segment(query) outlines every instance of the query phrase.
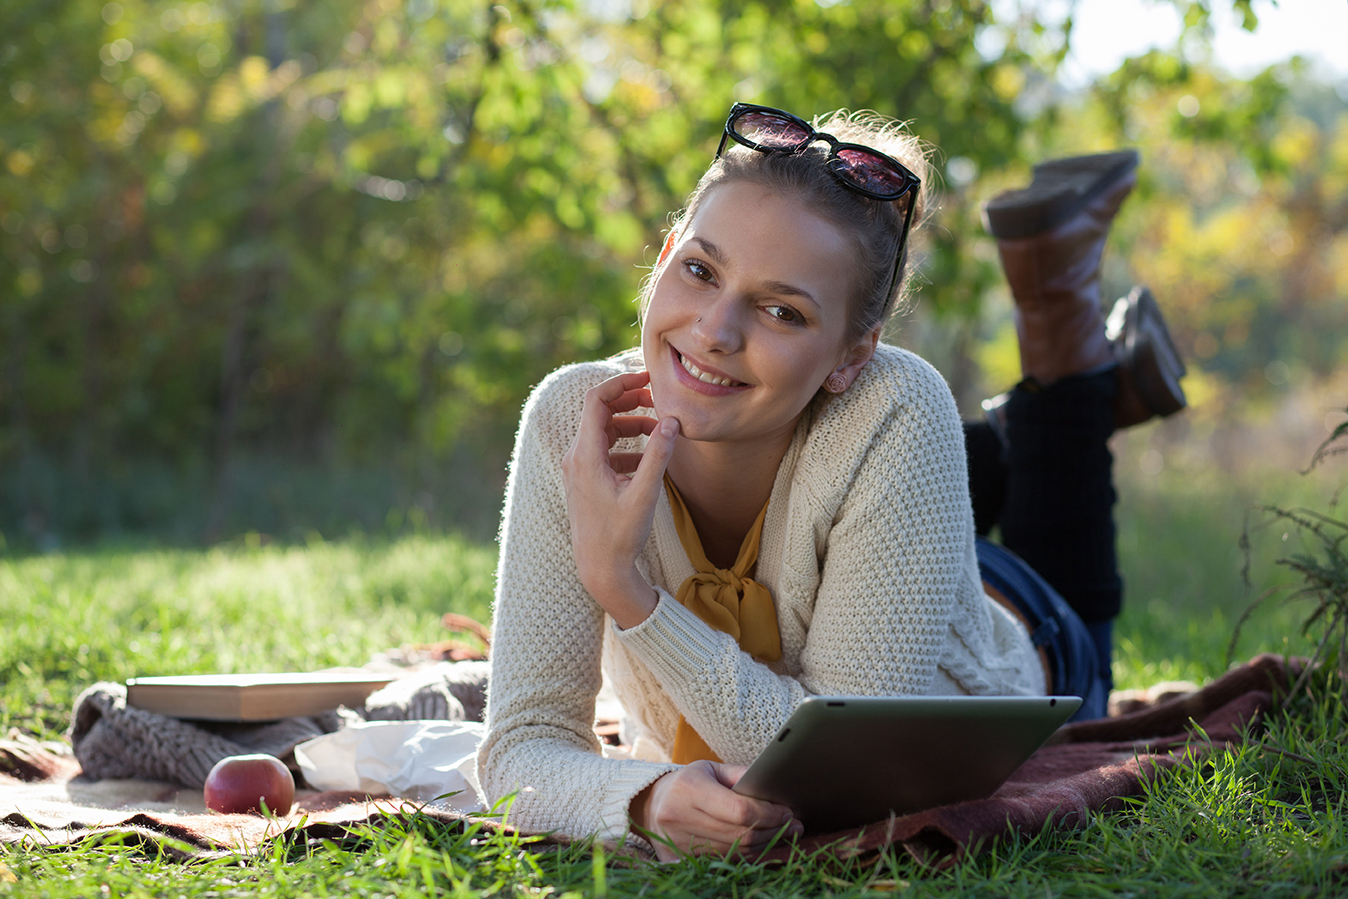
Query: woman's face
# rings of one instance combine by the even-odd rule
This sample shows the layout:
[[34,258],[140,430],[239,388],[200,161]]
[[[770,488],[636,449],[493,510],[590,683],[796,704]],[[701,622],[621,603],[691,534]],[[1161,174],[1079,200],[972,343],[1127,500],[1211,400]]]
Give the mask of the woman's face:
[[870,357],[875,335],[868,335],[857,345],[845,345],[849,297],[854,288],[856,263],[853,248],[843,232],[798,201],[746,182],[730,182],[712,190],[679,232],[655,283],[643,323],[642,344],[657,416],[678,418],[684,438],[702,441],[788,441],[802,411],[829,375],[841,367],[849,383]]

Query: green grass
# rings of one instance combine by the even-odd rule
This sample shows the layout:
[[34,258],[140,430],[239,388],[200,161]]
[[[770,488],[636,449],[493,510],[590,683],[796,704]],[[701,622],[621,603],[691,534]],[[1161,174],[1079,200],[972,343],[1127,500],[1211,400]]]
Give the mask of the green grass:
[[443,537],[414,536],[395,541],[316,542],[301,546],[259,546],[246,539],[232,546],[204,551],[106,548],[0,560],[0,730],[17,725],[47,738],[66,728],[75,695],[93,681],[181,673],[308,670],[339,665],[362,665],[376,652],[408,642],[432,642],[446,637],[438,621],[450,609],[488,622],[496,559],[494,548]]
[[[1167,470],[1150,479],[1123,471],[1118,478],[1119,557],[1125,583],[1125,604],[1115,632],[1115,676],[1119,687],[1141,687],[1164,680],[1205,680],[1225,670],[1228,645],[1241,612],[1267,591],[1293,583],[1292,576],[1273,562],[1300,547],[1298,534],[1260,510],[1263,505],[1306,506],[1323,510],[1345,475],[1341,464],[1317,470],[1308,477],[1275,470],[1237,479],[1213,470]],[[1239,662],[1261,652],[1308,654],[1312,645],[1298,636],[1299,626],[1311,606],[1270,601],[1263,604],[1243,629],[1233,658]],[[1248,561],[1240,541],[1248,530]]]
[[[348,844],[276,844],[264,856],[184,865],[112,842],[62,852],[0,851],[16,882],[0,874],[0,897],[462,896],[919,896],[1028,897],[1062,896],[1289,897],[1348,894],[1348,834],[1344,820],[1348,780],[1348,720],[1333,690],[1322,689],[1275,716],[1262,740],[1168,778],[1122,812],[1097,816],[1084,832],[1010,841],[947,872],[930,872],[900,853],[864,863],[805,858],[774,868],[744,862],[698,859],[674,866],[631,865],[592,854],[588,846],[534,852],[519,838],[447,831],[425,820],[392,821]],[[361,663],[381,648],[440,639],[439,614],[450,610],[488,617],[495,549],[447,536],[276,546],[249,540],[207,551],[107,547],[50,554],[0,556],[0,729],[11,726],[48,739],[64,729],[74,695],[93,680],[172,672],[287,669]],[[1165,678],[1207,679],[1224,671],[1226,646],[1239,610],[1280,579],[1271,559],[1287,547],[1278,531],[1253,531],[1252,588],[1242,583],[1239,541],[1247,510],[1257,501],[1314,504],[1327,482],[1275,477],[1241,489],[1221,480],[1177,476],[1121,486],[1120,542],[1129,598],[1117,631],[1119,685],[1140,686]],[[1271,601],[1247,625],[1236,655],[1309,648],[1297,632],[1303,610]]]

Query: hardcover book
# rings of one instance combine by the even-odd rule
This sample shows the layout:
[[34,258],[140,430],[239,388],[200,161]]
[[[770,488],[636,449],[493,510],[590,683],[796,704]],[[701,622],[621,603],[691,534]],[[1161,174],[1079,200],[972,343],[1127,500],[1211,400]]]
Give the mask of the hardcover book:
[[342,705],[353,707],[362,705],[371,693],[389,683],[393,678],[362,672],[334,672],[208,675],[133,678],[127,681],[129,706],[173,717],[222,721],[269,721],[287,717],[319,714]]

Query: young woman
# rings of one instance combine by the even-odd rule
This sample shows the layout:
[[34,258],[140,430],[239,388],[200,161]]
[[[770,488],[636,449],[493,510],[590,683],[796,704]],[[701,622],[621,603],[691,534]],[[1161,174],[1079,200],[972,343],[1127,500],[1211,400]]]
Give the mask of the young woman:
[[[489,799],[515,794],[509,820],[526,830],[651,839],[658,855],[759,847],[783,827],[799,829],[789,809],[739,796],[729,788],[798,704],[809,694],[1041,694],[1055,687],[1013,595],[1007,607],[989,595],[980,572],[966,463],[966,436],[945,381],[919,357],[878,341],[903,286],[909,229],[921,219],[925,157],[919,143],[892,123],[835,114],[814,127],[782,111],[736,104],[716,156],[670,233],[643,294],[642,347],[608,360],[565,367],[542,382],[525,408],[511,470],[501,542],[486,736],[477,757],[480,780]],[[1121,381],[1112,360],[1082,359],[1013,394],[999,413],[1006,424],[969,432],[1004,488],[980,513],[1034,519],[1014,454],[983,445],[1033,445],[1066,385],[1070,407],[1106,418]],[[591,728],[603,669],[624,706],[629,757],[606,757]],[[1085,213],[1107,223],[1132,182],[1130,170],[1092,172],[1066,226]],[[1068,673],[1098,695],[1103,683],[1092,657]],[[1094,502],[1113,502],[1107,464]],[[1050,221],[1046,232],[1022,239],[1052,242],[1065,221]],[[1105,453],[1106,431],[1085,436],[1092,454]],[[1069,611],[1061,624],[1081,642],[1084,629]],[[1012,565],[1006,571],[1039,587],[1033,574]],[[1098,465],[1081,476],[1098,482]]]

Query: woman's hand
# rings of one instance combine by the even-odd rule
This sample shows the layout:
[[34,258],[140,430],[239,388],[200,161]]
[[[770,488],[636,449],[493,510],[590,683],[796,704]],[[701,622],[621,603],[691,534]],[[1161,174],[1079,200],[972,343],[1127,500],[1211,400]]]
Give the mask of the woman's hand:
[[798,836],[804,828],[786,807],[740,795],[731,789],[747,768],[706,761],[697,761],[662,776],[633,800],[630,811],[633,823],[651,837],[658,858],[662,861],[676,861],[683,853],[727,855],[732,849],[746,855],[760,852],[785,827],[789,836]]
[[[636,568],[635,561],[647,542],[662,481],[679,432],[679,422],[672,417],[659,422],[650,417],[621,415],[641,407],[652,407],[648,372],[618,375],[586,392],[579,431],[562,464],[574,555],[582,585],[623,629],[638,625],[654,610],[658,597]],[[649,435],[645,453],[610,453],[618,439]]]

